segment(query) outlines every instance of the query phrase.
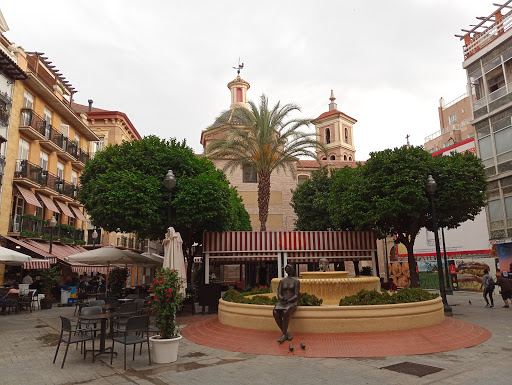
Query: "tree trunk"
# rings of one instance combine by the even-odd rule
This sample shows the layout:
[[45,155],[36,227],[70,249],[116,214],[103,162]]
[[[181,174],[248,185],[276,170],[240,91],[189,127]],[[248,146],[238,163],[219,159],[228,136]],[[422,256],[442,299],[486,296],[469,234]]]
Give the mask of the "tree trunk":
[[416,288],[420,287],[419,280],[419,275],[417,271],[417,266],[413,250],[414,243],[412,242],[407,242],[405,245],[407,249],[408,255],[408,260],[410,272],[411,286],[411,287]]
[[260,226],[260,231],[266,231],[266,224],[268,216],[268,212],[270,195],[270,175],[264,174],[258,174],[258,203]]

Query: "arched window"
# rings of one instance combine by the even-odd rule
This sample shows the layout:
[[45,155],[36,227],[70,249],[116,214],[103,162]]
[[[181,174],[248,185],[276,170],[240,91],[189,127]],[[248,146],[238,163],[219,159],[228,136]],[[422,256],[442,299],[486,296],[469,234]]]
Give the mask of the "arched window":
[[327,160],[327,158],[325,157],[323,157],[322,160]]
[[242,88],[238,87],[236,89],[236,102],[243,102],[243,97]]
[[349,143],[349,132],[348,128],[345,128],[345,142],[348,143]]
[[336,160],[335,155],[331,155],[330,158],[330,160],[335,160],[335,158]]
[[347,161],[347,155],[344,155],[344,161]]
[[349,161],[352,161],[352,157],[349,157]]
[[331,143],[330,130],[328,127],[325,132],[326,139],[326,143],[329,144]]

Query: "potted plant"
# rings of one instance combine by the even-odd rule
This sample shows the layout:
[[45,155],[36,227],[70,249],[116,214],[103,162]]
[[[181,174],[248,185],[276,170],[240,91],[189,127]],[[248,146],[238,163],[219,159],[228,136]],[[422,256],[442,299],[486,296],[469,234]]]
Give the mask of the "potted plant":
[[42,270],[43,284],[43,290],[45,297],[40,300],[40,309],[52,309],[52,304],[55,298],[51,292],[53,288],[57,282],[60,276],[60,273],[58,267],[51,268]]
[[129,275],[129,272],[127,268],[114,268],[109,272],[108,277],[108,286],[109,296],[119,298],[126,286],[127,279]]
[[151,337],[150,341],[153,351],[154,363],[168,363],[177,361],[179,342],[182,336],[177,334],[176,312],[182,305],[185,296],[182,292],[183,286],[183,279],[180,278],[177,271],[165,268],[157,271],[155,280],[148,291],[153,295],[149,297],[150,303],[150,309],[156,320],[157,328],[161,331],[159,335]]

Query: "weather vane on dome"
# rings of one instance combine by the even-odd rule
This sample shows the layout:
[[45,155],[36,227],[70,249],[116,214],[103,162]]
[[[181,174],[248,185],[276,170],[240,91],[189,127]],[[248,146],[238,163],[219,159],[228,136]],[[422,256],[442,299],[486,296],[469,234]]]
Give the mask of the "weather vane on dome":
[[237,70],[237,74],[240,75],[240,70],[244,68],[244,63],[241,63],[240,65],[240,58],[239,56],[238,67],[231,67],[236,70]]

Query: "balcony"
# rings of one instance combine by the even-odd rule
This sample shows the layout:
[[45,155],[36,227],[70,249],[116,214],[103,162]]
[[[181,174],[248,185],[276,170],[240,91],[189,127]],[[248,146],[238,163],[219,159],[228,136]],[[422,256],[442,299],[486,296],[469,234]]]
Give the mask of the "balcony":
[[5,171],[5,168],[6,160],[4,156],[0,155],[0,176],[3,176]]
[[77,148],[76,159],[77,160],[72,161],[72,165],[81,170],[85,169],[85,164],[88,162],[89,158],[89,154],[80,148]]
[[[11,222],[11,227],[10,229],[12,233],[19,233],[19,235],[30,238],[49,240],[51,230],[48,225],[48,221],[43,221],[42,218],[31,215],[15,215]],[[84,231],[64,224],[57,224],[53,232],[53,237],[54,241],[59,241],[65,243],[72,243],[85,244],[84,239]]]
[[63,180],[59,177],[43,169],[37,165],[31,163],[26,160],[17,160],[14,177],[14,181],[30,187],[34,188],[38,191],[43,191],[50,195],[55,195],[56,192],[63,195],[59,198],[70,201],[77,199],[77,192],[78,188],[73,184]]
[[28,137],[33,140],[42,140],[40,141],[48,140],[50,136],[50,132],[47,129],[45,120],[32,110],[30,109],[22,109],[21,116],[21,123],[19,129],[19,131]]

